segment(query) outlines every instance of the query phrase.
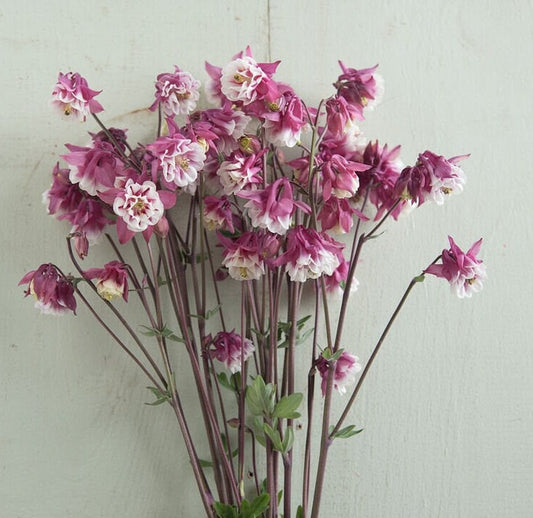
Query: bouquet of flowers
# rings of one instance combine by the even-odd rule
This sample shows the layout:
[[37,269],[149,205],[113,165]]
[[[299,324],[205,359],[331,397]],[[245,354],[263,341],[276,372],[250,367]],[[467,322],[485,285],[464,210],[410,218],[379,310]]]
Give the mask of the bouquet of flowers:
[[[410,167],[400,161],[400,149],[367,140],[358,127],[366,112],[380,102],[384,84],[375,67],[357,70],[339,62],[341,70],[330,95],[314,107],[308,106],[289,85],[273,78],[279,63],[257,63],[248,47],[222,68],[207,63],[206,97],[217,107],[197,111],[201,83],[181,68],[157,76],[154,101],[149,110],[159,114],[152,141],[132,146],[125,130],[106,126],[97,115],[104,110],[86,80],[77,73],[60,74],[52,94],[54,105],[67,117],[84,121],[91,116],[99,127],[86,147],[66,143],[67,151],[53,170],[52,186],[43,195],[49,213],[73,225],[66,238],[73,274],[54,264],[43,264],[20,280],[43,313],[75,313],[80,302],[147,377],[154,405],[165,404],[176,416],[207,518],[318,517],[329,450],[335,441],[356,435],[361,430],[346,422],[364,380],[388,332],[414,286],[429,274],[446,279],[460,298],[481,290],[486,271],[479,256],[481,238],[465,253],[449,236],[449,246],[412,278],[367,361],[361,361],[343,337],[343,329],[357,285],[356,270],[367,243],[378,236],[383,225],[427,202],[443,203],[448,196],[462,191],[466,176],[458,165],[466,156],[447,158],[425,150]],[[86,269],[81,262],[104,235],[112,260]],[[183,401],[184,363],[193,376],[197,400]],[[201,420],[206,434],[199,443],[188,428],[192,418]],[[343,410],[336,416],[331,403],[336,393],[345,398]],[[303,467],[301,480],[292,475],[295,461]],[[300,440],[294,441],[296,424],[304,430]],[[301,314],[301,302],[313,309],[310,314]],[[338,297],[333,311],[332,297]]]

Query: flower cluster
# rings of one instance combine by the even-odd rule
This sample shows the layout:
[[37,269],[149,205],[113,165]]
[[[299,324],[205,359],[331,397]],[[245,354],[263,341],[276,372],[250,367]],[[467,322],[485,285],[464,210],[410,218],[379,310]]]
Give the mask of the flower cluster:
[[[353,391],[346,410],[350,408],[375,354],[364,367],[357,356],[339,347],[350,297],[360,284],[355,275],[362,250],[383,224],[432,201],[439,205],[463,190],[466,178],[459,164],[469,155],[445,157],[426,149],[410,166],[403,163],[400,146],[367,139],[360,128],[368,111],[380,104],[384,83],[375,66],[356,70],[339,61],[340,72],[329,95],[315,107],[305,104],[291,86],[275,78],[280,62],[257,62],[249,46],[221,67],[206,62],[206,94],[215,107],[199,110],[200,81],[176,65],[174,71],[156,75],[154,100],[148,109],[159,112],[159,132],[149,141],[131,146],[125,128],[106,127],[95,115],[103,110],[85,79],[77,73],[60,73],[51,100],[62,112],[84,122],[92,115],[102,130],[90,134],[84,145],[66,143],[66,151],[52,170],[52,186],[42,195],[49,214],[70,222],[69,254],[78,276],[64,275],[54,264],[44,264],[21,279],[43,313],[76,312],[76,295],[96,316],[98,312],[81,292],[88,286],[101,297],[139,347],[139,357],[106,324],[102,324],[149,378],[158,403],[170,401],[182,426],[183,418],[167,341],[181,342],[191,366],[208,432],[213,463],[220,463],[215,480],[228,504],[241,503],[242,493],[232,459],[228,458],[229,436],[219,428],[237,422],[240,449],[248,432],[269,451],[270,500],[277,499],[274,455],[289,455],[296,412],[295,372],[297,368],[320,376],[322,396],[329,401],[334,390],[341,394]],[[450,247],[422,272],[445,279],[461,299],[481,289],[487,273],[479,255],[481,239],[464,253],[450,236]],[[143,327],[158,343],[158,361],[121,314],[119,300],[139,303],[147,319]],[[306,294],[315,294],[314,308],[323,308],[327,345],[320,354],[319,325],[304,334],[303,328],[309,316],[298,318]],[[115,255],[105,265],[83,269],[76,256],[83,261],[104,233]],[[190,436],[186,442],[207,510],[213,504]],[[238,401],[238,418],[227,420],[220,384],[234,391]],[[312,334],[308,363],[300,365],[295,346]],[[336,331],[328,310],[328,296],[341,299]],[[321,444],[329,444],[339,431],[345,412],[331,432],[324,425]],[[225,307],[241,315],[238,324],[226,327]],[[284,496],[285,516],[290,516],[290,494]],[[244,454],[240,451],[238,474],[243,472]],[[251,411],[253,424],[245,420],[245,407]],[[235,279],[239,296],[226,284]],[[282,321],[281,311],[286,305],[289,322]],[[323,477],[324,465],[319,466],[316,479]],[[354,231],[351,241],[339,236]],[[165,322],[171,312],[171,327]]]

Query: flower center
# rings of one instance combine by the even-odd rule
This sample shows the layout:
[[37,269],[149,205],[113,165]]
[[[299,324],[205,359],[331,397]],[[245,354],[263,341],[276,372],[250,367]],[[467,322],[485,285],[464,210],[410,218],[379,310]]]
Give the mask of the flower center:
[[146,206],[145,202],[143,199],[139,198],[137,200],[132,207],[132,211],[137,215],[143,212]]
[[244,83],[248,81],[248,78],[245,76],[239,73],[235,73],[233,76],[234,81],[240,84]]
[[185,170],[189,168],[189,166],[190,162],[188,158],[182,156],[178,156],[175,158],[175,162],[181,169]]

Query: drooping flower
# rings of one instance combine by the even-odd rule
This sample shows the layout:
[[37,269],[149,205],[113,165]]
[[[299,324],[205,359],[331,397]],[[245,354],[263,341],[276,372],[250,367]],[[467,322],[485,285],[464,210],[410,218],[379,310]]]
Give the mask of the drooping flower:
[[217,173],[224,191],[226,195],[236,194],[245,189],[254,188],[263,181],[259,173],[262,171],[262,165],[261,158],[264,153],[248,155],[239,150],[231,154],[229,158],[221,163]]
[[19,285],[28,283],[28,287],[25,293],[26,296],[33,295],[36,300],[35,307],[41,310],[41,313],[59,315],[71,310],[74,314],[76,310],[76,301],[74,297],[74,289],[71,281],[59,272],[55,266],[49,263],[40,265],[38,269],[29,272],[20,280]]
[[52,93],[52,104],[59,108],[64,115],[69,116],[73,114],[79,121],[85,121],[89,114],[102,112],[104,108],[93,98],[101,92],[89,89],[86,79],[79,75],[81,74],[69,72],[66,75],[60,72],[55,86]]
[[111,261],[102,268],[93,268],[84,272],[85,277],[89,279],[96,279],[96,288],[99,295],[104,299],[109,301],[117,297],[122,297],[126,302],[128,299],[128,274],[126,265],[118,261]]
[[459,248],[451,236],[448,237],[451,248],[442,251],[442,259],[440,264],[434,264],[428,267],[424,272],[446,279],[450,284],[451,290],[456,293],[459,298],[471,297],[472,293],[480,291],[483,286],[483,282],[486,277],[486,270],[482,260],[478,259],[477,255],[481,249],[482,239],[474,243],[466,253]]
[[288,274],[291,280],[295,282],[304,282],[308,279],[315,279],[323,275],[332,275],[341,262],[343,244],[334,240],[324,232],[320,233],[313,229],[298,225],[287,232],[286,252],[276,259],[276,265],[285,265]]
[[174,133],[170,136],[160,137],[146,148],[152,152],[156,159],[157,166],[161,168],[163,177],[169,187],[172,185],[182,188],[190,186],[196,181],[199,172],[202,168],[206,158],[205,151],[201,144],[192,141],[179,133]]
[[[332,275],[328,275],[324,276],[325,286],[326,292],[329,293],[340,295],[344,292],[348,278],[350,263],[346,259],[342,258],[340,264]],[[358,290],[359,285],[359,281],[353,276],[350,285],[350,292],[352,293]]]
[[340,198],[332,197],[324,203],[319,212],[317,217],[321,224],[321,229],[324,231],[331,230],[335,233],[348,233],[353,225],[353,216],[357,211],[346,198]]
[[160,103],[162,107],[165,117],[172,117],[179,114],[189,114],[195,109],[199,96],[200,82],[194,78],[190,73],[183,71],[176,65],[174,73],[163,73],[158,75],[155,85],[156,90],[155,95],[156,99],[150,107],[151,112],[155,110]]
[[[345,351],[343,351],[335,363],[333,388],[341,394],[345,394],[349,386],[355,383],[356,374],[362,370],[362,366],[358,357],[351,354]],[[322,394],[325,395],[326,391],[330,362],[323,357],[325,356],[320,356],[317,363],[317,369],[318,369],[322,379],[321,386]]]
[[203,215],[206,228],[210,230],[221,229],[225,229],[232,233],[234,232],[233,219],[233,215],[230,202],[226,196],[219,197],[213,196],[206,196],[203,201],[204,213]]
[[323,184],[323,197],[326,202],[332,196],[339,198],[349,198],[355,196],[360,184],[357,173],[370,169],[368,165],[350,160],[338,154],[334,154],[330,159],[325,161],[322,168]]
[[225,237],[220,234],[218,236],[224,248],[223,254],[224,256],[222,263],[228,270],[230,276],[235,279],[240,281],[255,280],[259,279],[265,272],[265,267],[261,250],[261,245],[258,233],[254,232],[246,232],[234,240]]
[[335,136],[342,136],[355,125],[355,119],[357,119],[358,111],[343,97],[337,96],[329,99],[326,103],[327,125],[327,131]]
[[248,211],[253,227],[267,229],[273,233],[284,235],[290,227],[292,216],[297,208],[299,208],[308,214],[311,210],[305,203],[294,200],[292,188],[288,179],[283,176],[264,189],[251,191],[240,191],[238,195],[249,200],[245,205]]
[[145,238],[149,239],[154,228],[162,222],[164,217],[164,210],[171,207],[175,202],[175,194],[168,191],[157,191],[155,183],[148,181],[138,183],[129,178],[122,189],[114,189],[105,193],[106,197],[114,197],[113,203],[113,210],[119,217],[116,222],[119,241],[125,244],[135,233],[143,232]]
[[71,153],[61,156],[69,164],[76,168],[70,171],[69,179],[72,184],[79,184],[80,188],[92,196],[97,196],[100,191],[106,190],[114,186],[115,179],[124,172],[124,168],[116,153],[112,144],[102,140],[95,140],[92,147],[85,147],[68,144],[65,145]]
[[360,120],[364,119],[363,114],[364,107],[371,109],[381,101],[383,94],[383,80],[379,74],[375,73],[377,65],[370,68],[357,70],[352,68],[346,67],[340,60],[339,63],[343,73],[339,76],[337,81],[334,85],[337,90],[338,96],[342,97],[354,108],[355,112]]
[[426,201],[431,200],[440,205],[449,194],[462,192],[466,179],[464,173],[457,163],[469,155],[457,156],[447,159],[428,150],[418,156],[417,163],[412,167],[406,167],[401,173],[395,185],[395,193],[420,205]]
[[224,364],[233,374],[241,371],[241,366],[250,356],[254,350],[254,346],[251,340],[242,337],[233,331],[229,332],[218,332],[213,341],[213,348],[210,350],[213,357]]

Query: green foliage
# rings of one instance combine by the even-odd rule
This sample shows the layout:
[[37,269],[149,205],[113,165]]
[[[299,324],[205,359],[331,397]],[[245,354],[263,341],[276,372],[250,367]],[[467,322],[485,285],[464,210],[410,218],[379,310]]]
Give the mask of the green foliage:
[[275,406],[272,416],[277,418],[294,419],[299,417],[302,415],[296,411],[300,405],[303,399],[303,393],[294,393],[287,396],[282,397],[279,401]]
[[170,400],[171,396],[169,392],[167,391],[162,391],[155,387],[147,386],[149,387],[145,387],[152,392],[156,399],[154,402],[150,403],[144,403],[151,406],[156,406],[166,402]]
[[145,329],[145,331],[141,331],[142,335],[149,336],[163,337],[163,338],[182,343],[186,343],[183,339],[174,334],[173,331],[168,328],[164,324],[162,329],[153,328],[148,326],[140,325],[141,328]]
[[219,312],[220,308],[221,308],[221,304],[218,304],[218,305],[205,313],[205,317],[204,315],[199,315],[191,314],[189,315],[190,317],[207,321],[208,320],[214,315]]
[[334,353],[328,348],[327,348],[322,351],[322,356],[325,360],[333,362],[338,360],[342,354],[344,350],[345,349],[339,349]]
[[257,376],[247,388],[245,398],[247,404],[250,411],[253,416],[263,416],[269,418],[272,416],[275,406],[275,387],[272,383],[266,384],[261,376]]
[[[278,322],[277,327],[278,336],[277,336],[279,348],[285,348],[289,346],[289,340],[292,322]],[[298,345],[304,342],[311,335],[315,328],[311,328],[302,333],[303,328],[307,322],[311,317],[311,315],[308,315],[298,320],[296,326],[296,330],[295,345]]]
[[216,513],[218,518],[258,518],[269,508],[270,497],[268,493],[262,493],[250,502],[245,499],[242,501],[240,510],[235,506],[225,504],[218,502],[214,503],[213,507]]
[[335,434],[331,435],[334,429],[333,425],[330,427],[329,432],[331,438],[333,439],[338,438],[345,439],[353,436],[362,432],[363,428],[357,430],[355,425],[350,425],[337,431]]

